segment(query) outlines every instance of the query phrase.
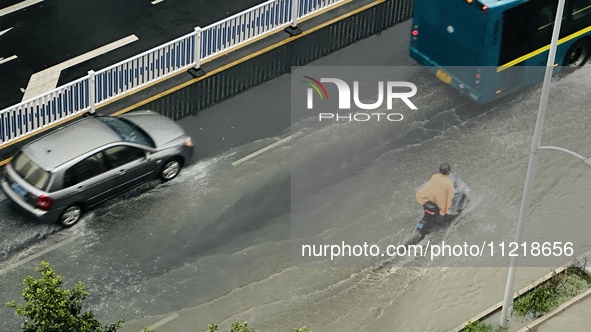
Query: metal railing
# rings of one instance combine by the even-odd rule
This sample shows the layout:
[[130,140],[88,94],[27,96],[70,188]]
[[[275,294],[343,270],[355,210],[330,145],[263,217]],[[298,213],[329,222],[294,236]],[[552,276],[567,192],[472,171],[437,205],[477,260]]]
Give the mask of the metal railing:
[[[138,55],[98,71],[89,71],[87,76],[0,111],[0,148],[23,137],[49,126],[67,119],[79,113],[89,111],[93,113],[96,107],[113,99],[178,72],[192,68],[199,69],[202,61],[240,46],[256,38],[268,35],[290,25],[295,28],[299,19],[337,4],[345,0],[271,0],[201,29],[197,27],[193,32]],[[297,12],[292,9],[297,8]]]
[[195,40],[196,36],[194,32],[177,39],[101,70],[96,72],[90,71],[87,77],[94,89],[95,94],[91,100],[89,107],[103,103],[121,95],[137,89],[154,81],[187,69],[195,64]]
[[75,81],[59,87],[39,96],[0,111],[0,147],[5,144],[33,132],[38,131],[45,127],[68,118],[81,111],[89,109],[89,82],[88,77],[84,77]]
[[[271,33],[285,27],[291,23],[291,11],[293,0],[271,0],[254,7],[244,12],[236,14],[221,21],[210,25],[201,30],[201,59],[204,60],[258,37]],[[305,0],[298,0],[301,2],[307,1]]]
[[[591,253],[588,252],[578,257],[573,261],[572,266],[574,266],[585,270],[587,269],[591,269]],[[590,272],[591,272],[591,271],[587,271]]]
[[298,13],[298,18],[303,18],[308,16],[318,11],[331,6],[341,1],[339,0],[302,0],[297,3]]
[[365,38],[372,36],[410,18],[412,13],[412,4],[405,0],[389,0],[365,10],[356,15],[345,18],[299,40],[292,41],[291,47],[280,47],[260,55],[241,65],[234,66],[216,75],[190,85],[164,98],[155,99],[143,106],[148,109],[153,109],[173,119],[177,120],[189,115],[195,115],[200,111],[248,89],[290,72],[292,66],[304,66],[313,61],[325,56]]

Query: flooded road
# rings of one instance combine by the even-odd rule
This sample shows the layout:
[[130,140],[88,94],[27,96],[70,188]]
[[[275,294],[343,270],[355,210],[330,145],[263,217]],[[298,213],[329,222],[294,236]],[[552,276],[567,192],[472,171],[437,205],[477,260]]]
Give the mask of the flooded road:
[[[414,189],[433,172],[442,160],[451,162],[453,168],[470,185],[474,195],[470,208],[450,228],[430,236],[431,241],[464,242],[473,243],[509,241],[513,239],[539,96],[539,87],[535,87],[479,113],[470,112],[471,105],[445,109],[445,104],[459,101],[436,84],[430,91],[441,98],[428,100],[429,104],[443,110],[435,119],[425,120],[418,114],[406,124],[396,128],[371,124],[336,124],[310,130],[292,144],[292,243],[359,243],[400,244],[412,230],[421,211],[414,200]],[[478,261],[460,258],[432,260],[422,258],[399,261],[363,257],[335,262],[304,263],[292,253],[293,265],[260,281],[244,286],[210,302],[187,310],[187,318],[213,312],[215,308],[235,307],[236,313],[225,320],[228,324],[237,319],[244,319],[267,331],[278,331],[304,324],[317,331],[447,331],[502,299],[509,258],[498,255]],[[579,161],[549,152],[540,156],[531,216],[526,232],[527,241],[574,242],[575,256],[589,250],[589,219],[585,216],[591,184],[588,169]],[[587,91],[579,88],[589,86],[589,68],[559,79],[553,87],[543,142],[590,155],[586,134],[591,125],[585,112],[591,100]],[[548,261],[530,257],[522,259],[518,279],[518,289],[571,259],[567,257]],[[436,128],[435,123],[448,125]]]
[[[93,296],[88,300],[93,310],[108,320],[126,319],[123,331],[137,331],[175,313],[179,316],[157,331],[186,331],[188,327],[205,329],[211,321],[220,322],[223,327],[240,318],[261,331],[286,331],[306,324],[312,331],[447,331],[502,299],[508,258],[497,255],[483,260],[363,257],[333,261],[318,259],[310,262],[295,254],[302,243],[372,243],[383,245],[402,243],[413,230],[421,211],[414,199],[414,190],[435,171],[440,163],[446,160],[474,192],[470,208],[451,226],[429,235],[427,241],[453,243],[513,240],[540,92],[539,85],[510,98],[487,106],[476,106],[456,94],[418,66],[394,68],[374,80],[413,79],[422,93],[413,98],[420,110],[406,113],[400,123],[318,123],[315,117],[300,117],[291,127],[277,128],[277,135],[240,144],[188,166],[177,179],[165,184],[149,184],[94,210],[81,225],[53,236],[52,225],[36,225],[20,220],[2,206],[3,229],[14,234],[46,234],[48,239],[28,248],[28,253],[39,251],[74,235],[75,239],[42,256],[69,280],[85,282]],[[544,150],[540,155],[526,238],[530,241],[573,241],[578,255],[589,248],[588,198],[591,191],[591,171],[576,159]],[[591,157],[588,141],[591,70],[590,66],[559,79],[553,85],[542,143],[564,147]],[[273,109],[284,115],[290,113],[290,76],[283,76],[211,108],[212,112],[240,105],[269,108],[265,96],[273,96]],[[401,35],[407,27],[400,26],[315,62],[314,65],[356,64],[365,51]],[[5,269],[0,287],[3,300],[19,299],[19,281],[33,270],[37,260],[18,265],[25,253],[0,261],[0,269]],[[530,257],[520,260],[524,268],[518,273],[518,289],[548,272],[553,266]],[[392,47],[366,56],[364,65],[392,65],[392,58],[403,59],[404,49]],[[237,166],[232,163],[291,134],[299,133],[290,144],[283,144]],[[19,323],[6,308],[0,310],[1,330],[13,330]],[[198,130],[199,115],[180,120],[181,125]]]

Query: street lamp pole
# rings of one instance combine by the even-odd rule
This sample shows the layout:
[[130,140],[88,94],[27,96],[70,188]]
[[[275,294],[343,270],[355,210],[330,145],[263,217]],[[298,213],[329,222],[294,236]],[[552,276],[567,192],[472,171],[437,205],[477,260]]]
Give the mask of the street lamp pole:
[[[538,151],[540,147],[549,92],[551,79],[553,71],[557,45],[565,2],[565,0],[558,0],[558,5],[549,52],[543,84],[539,107],[532,143],[520,209],[515,237],[515,243],[522,243],[524,238],[524,230],[529,210],[537,162]],[[508,310],[512,306],[519,256],[511,256],[504,297],[500,321],[501,328],[508,328]]]

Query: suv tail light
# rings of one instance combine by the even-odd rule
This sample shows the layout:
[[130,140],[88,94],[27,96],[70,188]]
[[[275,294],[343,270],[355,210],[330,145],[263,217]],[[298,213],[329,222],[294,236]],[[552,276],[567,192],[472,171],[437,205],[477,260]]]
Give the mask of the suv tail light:
[[45,195],[40,195],[37,200],[36,206],[40,209],[46,211],[50,209],[53,203],[53,199],[52,198]]

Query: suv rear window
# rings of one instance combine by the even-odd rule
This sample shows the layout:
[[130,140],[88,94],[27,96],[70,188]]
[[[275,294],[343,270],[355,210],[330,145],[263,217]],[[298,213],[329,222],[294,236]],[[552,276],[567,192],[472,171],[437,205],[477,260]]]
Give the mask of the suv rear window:
[[36,164],[28,158],[23,152],[19,153],[12,159],[11,164],[14,170],[26,181],[35,187],[42,190],[46,187],[50,177],[50,173],[42,169]]

